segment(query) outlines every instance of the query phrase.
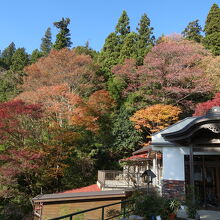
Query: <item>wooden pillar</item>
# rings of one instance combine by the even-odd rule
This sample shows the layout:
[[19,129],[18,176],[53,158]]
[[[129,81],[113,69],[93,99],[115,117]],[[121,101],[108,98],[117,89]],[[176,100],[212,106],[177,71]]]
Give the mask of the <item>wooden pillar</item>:
[[192,192],[192,198],[194,202],[195,200],[195,196],[194,181],[194,167],[193,152],[193,144],[191,144],[190,147],[189,163],[190,167],[190,185]]
[[203,187],[204,202],[205,208],[207,206],[206,191],[206,178],[205,174],[206,176],[205,165],[205,159],[203,154],[202,159],[203,165],[202,169],[202,173]]

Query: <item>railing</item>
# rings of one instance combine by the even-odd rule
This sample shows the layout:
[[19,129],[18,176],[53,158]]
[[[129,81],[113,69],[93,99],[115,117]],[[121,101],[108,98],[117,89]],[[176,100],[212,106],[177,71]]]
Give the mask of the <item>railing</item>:
[[[100,215],[101,216],[97,216],[97,219],[103,220],[107,220],[115,218],[120,216],[124,218],[130,213],[134,211],[134,200],[127,200],[123,201],[106,205],[97,207],[95,208],[88,209],[83,211],[80,211],[63,216],[55,218],[49,219],[50,220],[59,220],[63,219],[70,220],[74,220],[74,215],[76,218],[78,214],[78,216],[81,214],[87,213],[96,210],[101,210]],[[105,208],[117,205],[120,204],[121,204],[121,211],[119,211],[119,213],[114,214],[106,217]]]
[[141,173],[126,173],[122,171],[101,170],[100,170],[98,172],[98,181],[101,185],[102,187],[107,188],[119,188],[134,187],[145,186],[146,184],[143,180],[141,176]]

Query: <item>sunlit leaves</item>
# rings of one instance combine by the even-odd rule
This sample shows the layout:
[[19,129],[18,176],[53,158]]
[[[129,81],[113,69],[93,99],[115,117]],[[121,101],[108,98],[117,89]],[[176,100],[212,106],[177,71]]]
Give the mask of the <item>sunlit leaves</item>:
[[167,105],[157,104],[158,105],[153,105],[149,107],[142,109],[139,110],[129,119],[134,122],[135,126],[135,128],[143,132],[147,133],[148,136],[167,127],[172,124],[176,122],[179,118],[180,112],[181,114],[181,109],[177,107],[171,105]]

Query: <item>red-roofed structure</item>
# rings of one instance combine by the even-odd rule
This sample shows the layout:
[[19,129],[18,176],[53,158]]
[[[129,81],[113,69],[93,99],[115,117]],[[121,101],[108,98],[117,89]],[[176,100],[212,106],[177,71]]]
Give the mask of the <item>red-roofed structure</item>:
[[144,153],[145,154],[134,155],[130,157],[119,160],[122,161],[127,161],[131,160],[131,161],[144,159],[148,159],[149,158],[148,154]]
[[75,189],[69,190],[62,192],[60,193],[72,193],[87,192],[92,192],[101,191],[101,190],[98,186],[97,184],[92,184],[94,185],[90,185],[88,186]]

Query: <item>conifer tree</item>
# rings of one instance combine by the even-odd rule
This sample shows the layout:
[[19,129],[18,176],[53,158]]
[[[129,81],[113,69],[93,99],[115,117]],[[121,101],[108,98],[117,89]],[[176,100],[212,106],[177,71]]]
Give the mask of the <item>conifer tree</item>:
[[40,40],[42,40],[41,47],[40,45],[41,50],[44,54],[48,54],[50,52],[52,45],[51,39],[52,40],[51,28],[48,28],[45,33],[44,37]]
[[119,36],[116,35],[116,33],[110,33],[106,39],[104,45],[98,58],[98,62],[102,65],[103,70],[106,74],[111,68],[111,67],[119,63],[119,59],[121,47],[120,40]]
[[144,13],[144,14],[141,18],[137,28],[138,34],[138,38],[137,45],[138,55],[137,62],[139,65],[143,64],[143,59],[146,54],[149,50],[154,44],[155,38],[153,35],[153,28],[149,26],[151,22],[146,13]]
[[40,58],[43,56],[44,56],[45,52],[44,54],[43,52],[38,50],[39,49],[35,49],[35,51],[34,49],[30,57],[30,63],[34,63]]
[[204,29],[205,33],[204,44],[206,48],[211,50],[211,52],[215,55],[220,55],[220,10],[217,4],[213,4],[211,8],[207,17]]
[[213,34],[213,33],[220,32],[220,10],[218,5],[217,4],[213,4],[210,10],[206,19],[204,30],[207,36],[208,35]]
[[190,40],[200,43],[202,39],[202,35],[201,34],[202,28],[199,24],[199,20],[197,18],[197,20],[190,22],[189,23],[182,33],[183,37],[189,40]]
[[123,62],[125,58],[137,58],[137,51],[138,53],[137,47],[137,43],[138,35],[134,32],[129,33],[126,37],[125,36],[124,42],[121,49],[119,58],[120,62]]
[[10,67],[10,70],[13,72],[18,72],[22,71],[25,66],[28,65],[29,61],[29,57],[26,51],[25,52],[25,48],[18,48],[15,52],[12,57],[12,63]]
[[16,48],[14,42],[12,42],[9,46],[2,51],[1,58],[2,64],[5,69],[9,69],[11,64],[12,64],[12,57],[16,50]]
[[8,100],[14,97],[20,92],[19,89],[18,85],[23,83],[23,73],[22,71],[25,66],[29,63],[29,57],[24,48],[18,48],[13,54],[13,55],[11,58],[11,63],[8,70],[3,74],[5,75],[0,76],[0,102],[3,102]]
[[116,26],[115,31],[117,35],[126,36],[129,32],[130,34],[129,18],[126,11],[124,10],[122,13],[121,17],[120,17]]
[[68,18],[64,19],[63,17],[62,20],[58,22],[54,22],[54,26],[60,30],[60,31],[56,36],[56,40],[53,46],[55,49],[59,50],[63,48],[69,48],[71,45],[72,44],[70,36],[70,29],[69,31],[68,26],[70,23],[70,19]]

